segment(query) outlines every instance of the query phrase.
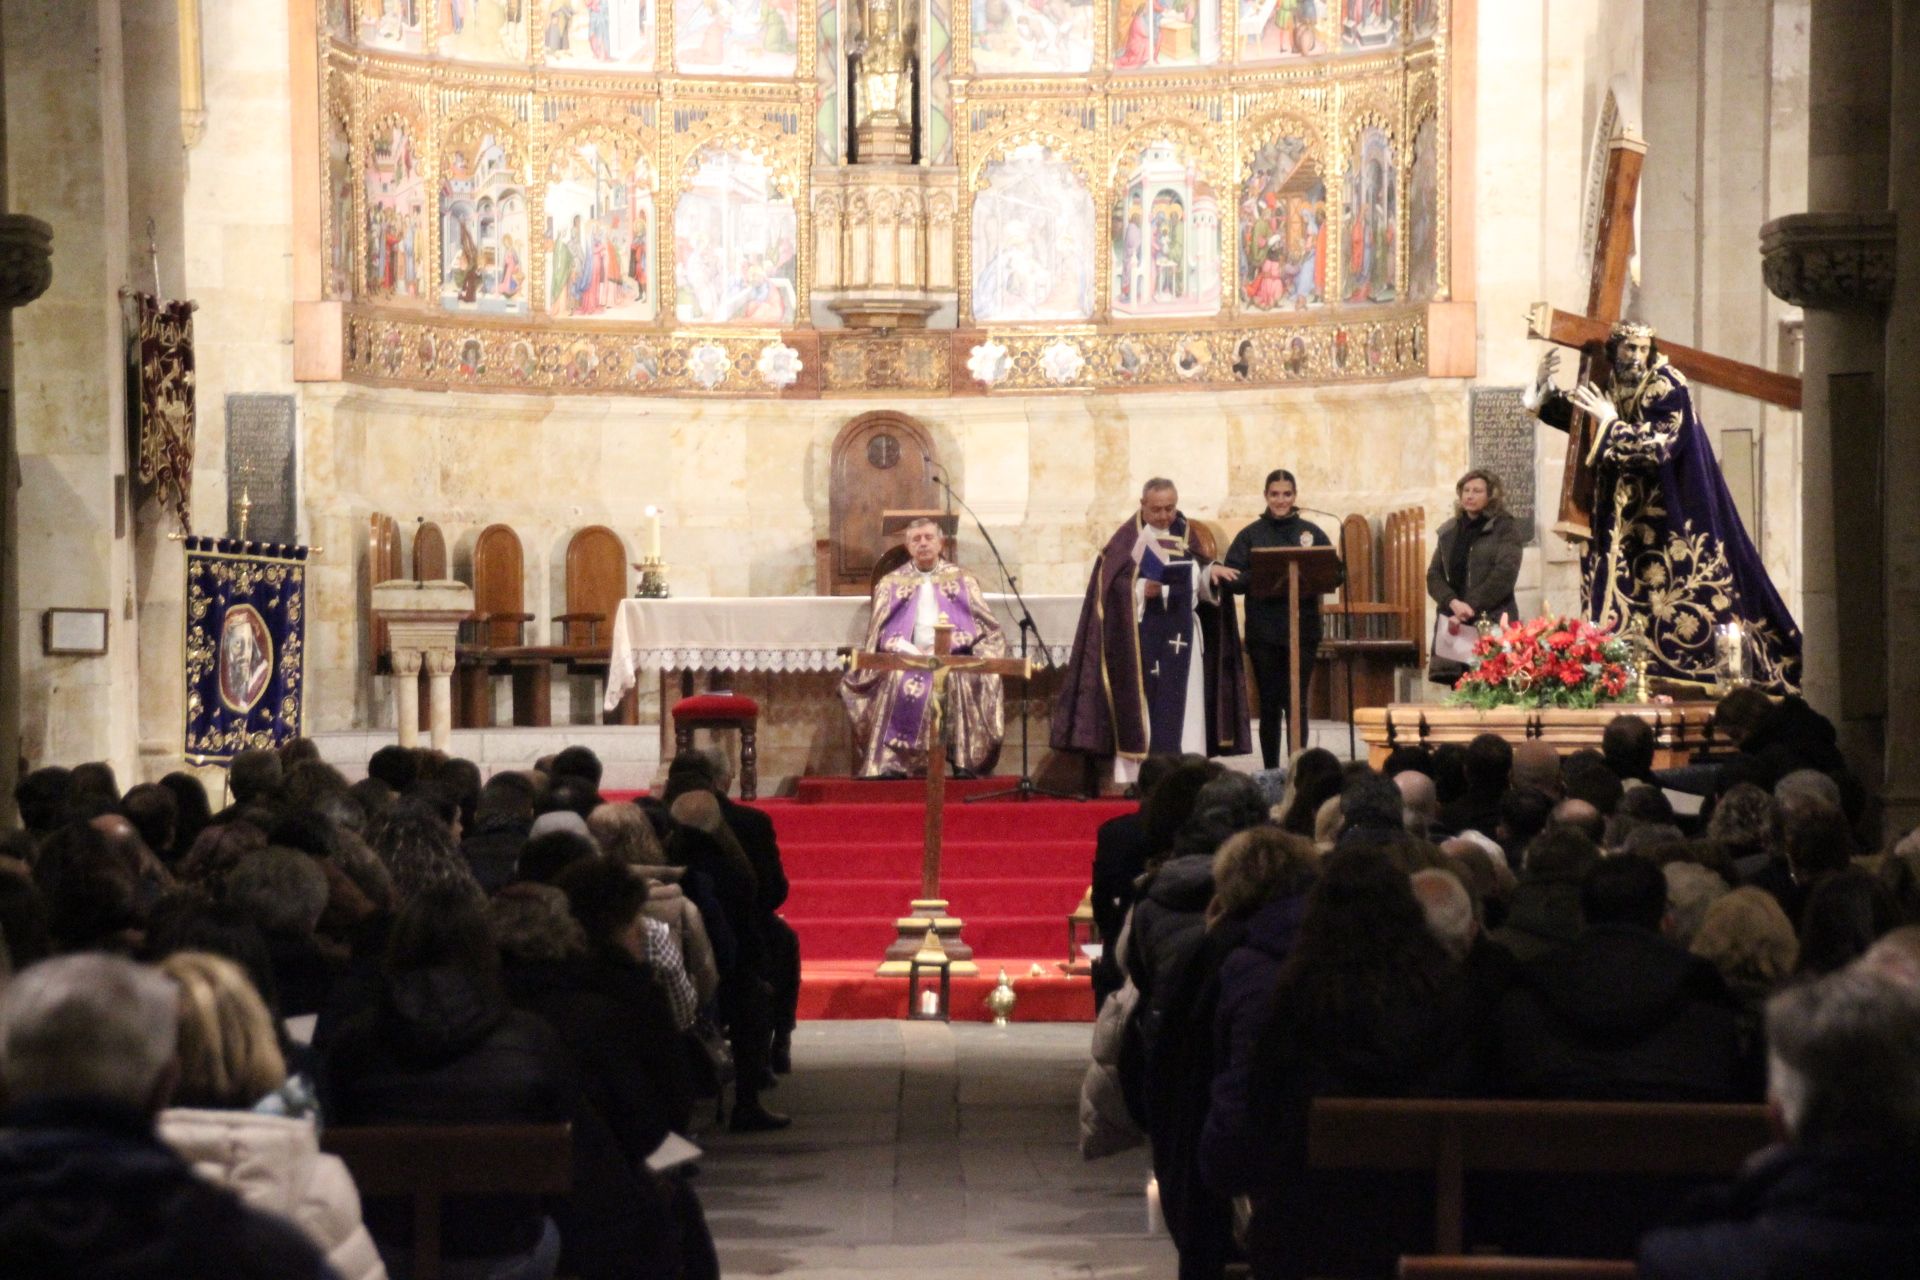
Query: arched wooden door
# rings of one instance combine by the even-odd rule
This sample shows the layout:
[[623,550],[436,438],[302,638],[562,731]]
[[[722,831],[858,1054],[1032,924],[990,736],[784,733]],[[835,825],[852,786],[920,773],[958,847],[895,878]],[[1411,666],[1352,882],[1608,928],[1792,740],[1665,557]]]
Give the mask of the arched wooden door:
[[938,458],[930,431],[919,420],[895,411],[877,411],[855,417],[838,433],[832,448],[829,485],[829,533],[818,549],[819,593],[830,595],[867,595],[874,566],[893,540],[881,532],[881,513],[891,510],[933,509],[941,505],[939,487],[929,476]]

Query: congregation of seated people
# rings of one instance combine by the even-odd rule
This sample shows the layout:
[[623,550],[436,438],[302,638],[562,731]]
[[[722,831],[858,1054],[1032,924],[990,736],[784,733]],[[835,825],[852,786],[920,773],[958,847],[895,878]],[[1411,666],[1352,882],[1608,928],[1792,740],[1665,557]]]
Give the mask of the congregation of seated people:
[[582,746],[486,780],[470,761],[388,746],[353,784],[301,739],[275,751],[245,751],[232,760],[222,809],[188,772],[120,791],[107,765],[38,769],[22,778],[14,795],[23,825],[0,846],[0,1276],[407,1278],[413,1271],[416,1221],[406,1198],[361,1197],[346,1165],[323,1151],[320,1134],[381,1126],[566,1126],[569,1192],[452,1198],[439,1218],[441,1274],[456,1280],[699,1280],[719,1267],[679,1136],[700,1136],[703,1116],[735,1132],[772,1131],[790,1123],[761,1100],[789,1069],[800,956],[793,932],[776,914],[788,891],[771,821],[726,797],[730,767],[719,752],[691,751],[673,761],[660,795],[604,800],[599,760]]
[[1397,1257],[1434,1252],[1433,1178],[1317,1166],[1308,1157],[1313,1100],[1340,1097],[1768,1105],[1781,1142],[1753,1159],[1729,1190],[1689,1178],[1489,1175],[1475,1179],[1464,1227],[1470,1252],[1638,1260],[1643,1277],[1920,1276],[1920,830],[1875,841],[1876,817],[1835,749],[1833,727],[1799,700],[1739,694],[1719,706],[1712,746],[1682,770],[1658,775],[1651,726],[1624,714],[1607,725],[1602,747],[1561,757],[1550,745],[1482,736],[1463,746],[1399,746],[1378,770],[1310,748],[1272,774],[1239,775],[1201,757],[1151,757],[1141,766],[1139,808],[1101,828],[1093,864],[1093,908],[1106,948],[1093,973],[1099,1012],[1081,1105],[1082,1153],[1091,1159],[1147,1142],[1161,1208],[1188,1278],[1393,1275]]

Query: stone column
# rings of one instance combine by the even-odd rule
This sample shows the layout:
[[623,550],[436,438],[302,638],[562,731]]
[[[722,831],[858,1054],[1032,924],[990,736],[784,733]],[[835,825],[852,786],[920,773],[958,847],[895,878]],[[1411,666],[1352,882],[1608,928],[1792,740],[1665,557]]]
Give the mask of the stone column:
[[412,747],[418,742],[418,675],[424,664],[430,679],[430,744],[443,752],[450,747],[452,724],[450,677],[456,661],[459,626],[473,613],[473,588],[453,580],[418,582],[398,580],[374,585],[373,610],[387,623],[400,746]]
[[398,745],[407,748],[418,746],[418,679],[425,655],[418,649],[402,648],[395,644],[390,651],[392,692],[395,703]]
[[1910,370],[1920,350],[1920,163],[1913,140],[1890,123],[1920,106],[1920,86],[1903,56],[1920,54],[1916,24],[1887,0],[1866,0],[1849,6],[1814,6],[1811,34],[1809,213],[1776,219],[1761,230],[1765,276],[1774,294],[1806,309],[1804,527],[1808,698],[1836,720],[1849,760],[1886,806],[1890,830],[1911,825],[1920,814],[1920,681],[1911,656],[1912,637],[1920,630],[1920,498],[1914,455],[1920,451],[1920,404]]
[[[18,545],[16,499],[19,471],[14,427],[12,311],[38,298],[51,283],[51,228],[40,220],[22,215],[0,213],[0,709],[0,795],[0,826],[12,825],[12,799],[20,754],[21,661],[18,598]],[[0,92],[0,210],[5,208],[4,94]]]

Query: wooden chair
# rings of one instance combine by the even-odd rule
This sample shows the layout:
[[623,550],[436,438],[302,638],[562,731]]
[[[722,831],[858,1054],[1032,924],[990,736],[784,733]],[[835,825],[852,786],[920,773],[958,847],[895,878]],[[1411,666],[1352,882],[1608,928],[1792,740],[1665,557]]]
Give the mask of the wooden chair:
[[[583,527],[570,538],[565,553],[565,611],[553,620],[562,626],[559,651],[570,673],[596,676],[604,681],[609,666],[613,616],[627,595],[629,565],[626,547],[616,532],[605,526]],[[632,689],[623,701],[615,722],[628,725],[638,724],[637,689]]]
[[[1352,667],[1352,702],[1358,706],[1382,706],[1394,700],[1394,671],[1415,661],[1416,647],[1408,637],[1404,604],[1383,593],[1380,563],[1383,557],[1370,518],[1354,513],[1342,522],[1346,551],[1347,579],[1336,601],[1322,608],[1328,624],[1319,654],[1320,669],[1314,681],[1312,714],[1337,719],[1349,719],[1347,672]],[[1389,515],[1389,545],[1399,526],[1395,517]],[[1391,563],[1390,549],[1385,558]]]
[[1322,1098],[1312,1102],[1308,1122],[1308,1163],[1311,1168],[1430,1173],[1435,1185],[1435,1254],[1460,1255],[1465,1239],[1467,1175],[1474,1173],[1564,1174],[1731,1177],[1748,1156],[1770,1144],[1773,1137],[1765,1108],[1759,1105]]
[[931,479],[927,458],[938,459],[930,430],[918,420],[896,411],[884,410],[855,416],[836,436],[830,457],[828,538],[815,541],[817,590],[820,595],[867,595],[875,563],[893,540],[881,532],[882,511],[927,510],[940,506],[939,491]]
[[1631,1280],[1637,1273],[1636,1265],[1630,1261],[1508,1257],[1500,1256],[1410,1257],[1400,1258],[1397,1273],[1401,1280]]
[[484,727],[492,723],[490,678],[503,673],[512,678],[512,723],[517,726],[548,726],[551,722],[551,670],[556,657],[550,648],[527,644],[525,629],[535,616],[525,610],[524,555],[519,537],[509,526],[495,523],[484,528],[477,537],[473,552],[474,613],[469,620],[473,638],[460,648],[460,720],[463,727]]
[[443,533],[437,523],[421,519],[416,526],[413,545],[414,577],[416,581],[443,581],[449,578],[447,549]]
[[741,736],[739,779],[741,800],[751,800],[757,797],[757,726],[758,704],[754,699],[731,693],[710,692],[682,697],[671,709],[674,727],[676,755],[692,750],[694,732],[701,729],[713,732],[738,731]]
[[452,1126],[330,1126],[321,1132],[321,1146],[344,1161],[363,1199],[401,1198],[413,1202],[413,1280],[437,1280],[442,1271],[442,1223],[445,1201],[451,1197],[509,1195],[564,1196],[572,1189],[572,1145],[569,1125],[498,1125]]

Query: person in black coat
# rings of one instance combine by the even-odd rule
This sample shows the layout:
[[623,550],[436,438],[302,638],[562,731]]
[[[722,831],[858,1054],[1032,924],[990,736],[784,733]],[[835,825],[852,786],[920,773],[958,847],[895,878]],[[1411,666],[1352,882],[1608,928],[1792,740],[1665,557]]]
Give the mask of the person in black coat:
[[[1308,689],[1321,634],[1320,597],[1302,597],[1299,622],[1301,635],[1292,637],[1286,599],[1247,599],[1244,646],[1253,666],[1259,697],[1259,739],[1265,768],[1274,770],[1280,763],[1281,722],[1289,715],[1289,650],[1296,640],[1299,644],[1302,706],[1309,703]],[[1234,538],[1223,563],[1234,576],[1221,582],[1220,589],[1233,594],[1246,594],[1251,584],[1251,553],[1258,548],[1332,546],[1328,534],[1302,517],[1295,508],[1297,485],[1292,472],[1277,469],[1267,475],[1264,487],[1266,510]]]
[[332,1280],[335,1274],[314,1244],[288,1220],[246,1207],[236,1196],[201,1177],[154,1133],[154,1116],[166,1105],[174,1080],[179,992],[166,976],[114,956],[87,954],[45,960],[15,978],[0,1001],[0,1087],[10,1103],[0,1118],[0,1278],[24,1280],[63,1276],[150,1280]]
[[[1471,629],[1483,618],[1498,625],[1503,616],[1518,620],[1519,611],[1514,592],[1522,561],[1523,543],[1518,526],[1505,510],[1501,482],[1492,472],[1476,468],[1465,473],[1456,484],[1455,514],[1437,529],[1435,551],[1427,570],[1426,587],[1441,625],[1451,622]],[[1464,664],[1433,656],[1428,674],[1434,682],[1452,686],[1466,670]]]
[[[1118,938],[1127,913],[1133,904],[1136,880],[1145,872],[1151,849],[1145,819],[1146,795],[1181,762],[1178,756],[1152,755],[1142,762],[1137,784],[1142,798],[1139,809],[1108,820],[1097,829],[1091,879],[1093,917],[1096,931],[1109,948]],[[1123,983],[1117,957],[1105,951],[1091,967],[1096,1009]]]
[[1851,1280],[1907,1280],[1920,1270],[1920,1078],[1920,992],[1870,970],[1852,969],[1788,991],[1771,1001],[1766,1018],[1772,1071],[1770,1101],[1785,1140],[1752,1159],[1729,1188],[1697,1202],[1686,1224],[1651,1232],[1639,1244],[1638,1274],[1648,1280],[1761,1280],[1766,1277],[1847,1277]]
[[475,810],[472,828],[464,832],[459,849],[482,888],[491,895],[513,880],[519,853],[528,840],[535,815],[533,786],[523,774],[505,773],[494,776],[482,789]]

